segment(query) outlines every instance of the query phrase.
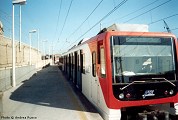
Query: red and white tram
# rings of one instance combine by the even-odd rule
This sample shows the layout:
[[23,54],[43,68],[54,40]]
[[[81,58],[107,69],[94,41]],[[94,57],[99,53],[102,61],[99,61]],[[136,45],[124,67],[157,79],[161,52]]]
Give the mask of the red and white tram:
[[121,25],[116,24],[106,29],[102,30],[99,34],[76,46],[72,48],[63,54],[63,71],[67,73],[68,78],[73,81],[73,82],[78,88],[94,106],[98,109],[105,120],[121,120],[121,112],[130,107],[141,106],[168,105],[168,111],[172,114],[178,114],[178,65],[177,67],[178,59],[178,46],[176,37],[172,34],[168,33],[154,32],[148,32],[148,25]]

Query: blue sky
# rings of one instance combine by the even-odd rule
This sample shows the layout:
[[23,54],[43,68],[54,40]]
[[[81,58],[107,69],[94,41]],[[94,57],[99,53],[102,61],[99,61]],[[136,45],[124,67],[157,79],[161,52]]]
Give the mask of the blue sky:
[[[27,4],[22,6],[22,42],[29,44],[29,31],[34,29],[39,30],[40,36],[40,50],[42,50],[43,42],[41,41],[48,41],[45,43],[47,48],[46,50],[47,52],[49,48],[51,51],[53,46],[54,53],[61,53],[65,51],[75,44],[76,44],[83,38],[89,38],[96,35],[99,31],[101,26],[102,28],[110,26],[114,23],[145,24],[149,24],[149,31],[154,32],[161,32],[166,31],[163,21],[160,19],[167,18],[165,20],[172,31],[172,33],[178,36],[178,0],[127,0],[124,4],[111,14],[94,27],[93,26],[97,23],[115,7],[124,0],[104,0],[101,2],[101,0],[73,0],[71,3],[71,0],[27,0]],[[12,0],[0,0],[0,19],[4,26],[4,35],[8,37],[12,36],[11,35],[12,23]],[[15,39],[19,41],[19,5],[15,5]],[[32,35],[32,46],[37,48],[37,32]],[[86,21],[86,19],[89,15],[100,2],[101,3],[91,15]],[[155,23],[153,22],[160,20],[160,21]],[[79,29],[79,27],[82,23],[82,25]],[[71,6],[69,10],[70,4]]]

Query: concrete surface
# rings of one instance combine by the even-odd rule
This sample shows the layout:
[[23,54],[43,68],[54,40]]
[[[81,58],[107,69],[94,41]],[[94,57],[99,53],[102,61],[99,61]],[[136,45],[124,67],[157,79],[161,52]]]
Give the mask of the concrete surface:
[[[36,73],[36,70],[35,65],[33,65],[29,66],[31,65],[27,66],[16,67],[16,83],[17,85],[23,81],[29,79],[32,75]],[[5,69],[0,69],[0,84],[1,82],[0,87],[0,91],[4,91],[12,87],[12,68],[7,68]]]
[[[2,116],[3,110],[2,97],[3,99],[3,92],[0,91],[0,116]],[[1,118],[0,117],[0,119],[1,119]]]
[[19,120],[29,119],[34,120],[103,120],[101,117],[91,104],[73,87],[70,84],[65,78],[57,66],[50,66],[39,71],[32,77],[27,81],[16,87],[8,90],[9,91],[4,92],[3,101],[3,113],[0,117],[0,119],[5,120],[12,120],[10,119]]

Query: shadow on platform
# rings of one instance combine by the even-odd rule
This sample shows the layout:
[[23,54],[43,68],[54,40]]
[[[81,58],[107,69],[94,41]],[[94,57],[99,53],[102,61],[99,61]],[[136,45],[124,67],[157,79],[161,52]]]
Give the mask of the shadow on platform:
[[33,104],[42,106],[59,108],[66,109],[82,111],[84,111],[83,107],[84,109],[85,107],[85,111],[94,113],[97,112],[96,110],[86,98],[80,93],[76,90],[76,88],[71,86],[69,81],[66,80],[62,73],[57,66],[49,66],[39,71],[28,80],[24,81],[24,83],[11,94],[10,99],[16,101]]

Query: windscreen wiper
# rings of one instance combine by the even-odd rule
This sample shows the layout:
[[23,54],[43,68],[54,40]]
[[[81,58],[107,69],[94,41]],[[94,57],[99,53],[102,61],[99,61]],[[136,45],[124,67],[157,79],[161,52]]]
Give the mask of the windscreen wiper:
[[153,80],[165,80],[166,81],[175,87],[176,85],[172,82],[168,80],[165,78],[150,78]]
[[[121,88],[120,89],[120,90],[124,90],[125,89],[131,85],[135,83],[144,83],[149,81],[134,81],[125,86]],[[156,80],[165,80],[166,81],[175,87],[176,85],[170,81],[165,78],[151,78],[149,79]]]
[[120,89],[120,90],[124,90],[125,89],[131,85],[135,83],[143,83],[147,81],[134,81],[125,86],[121,88]]

